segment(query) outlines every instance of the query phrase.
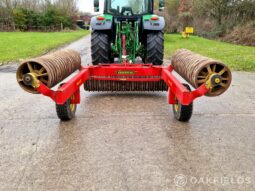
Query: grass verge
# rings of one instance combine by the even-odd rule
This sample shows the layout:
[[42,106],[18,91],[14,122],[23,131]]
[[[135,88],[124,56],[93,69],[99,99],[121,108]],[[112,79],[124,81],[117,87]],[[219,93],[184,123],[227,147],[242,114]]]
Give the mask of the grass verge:
[[170,59],[172,54],[178,49],[184,48],[209,57],[223,61],[226,64],[233,70],[242,71],[255,71],[255,47],[242,46],[233,44],[216,41],[210,40],[195,36],[192,36],[188,39],[182,39],[180,34],[165,34],[165,58]]
[[80,31],[66,32],[53,32],[49,33],[41,32],[0,32],[0,64],[4,64],[10,62],[16,61],[27,58],[33,57],[44,53],[48,51],[57,47],[73,41],[82,37],[90,33],[89,31],[78,30]]

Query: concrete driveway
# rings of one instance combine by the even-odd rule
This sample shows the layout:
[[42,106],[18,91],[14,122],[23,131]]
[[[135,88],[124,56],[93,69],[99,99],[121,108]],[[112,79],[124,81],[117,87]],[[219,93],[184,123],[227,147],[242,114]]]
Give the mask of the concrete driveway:
[[[6,191],[19,190],[61,190],[108,191],[112,190],[121,191],[153,191],[190,190],[199,191],[220,190],[228,191],[232,190],[255,191],[255,73],[234,72],[232,86],[229,91],[220,97],[214,98],[203,97],[196,101],[194,115],[189,123],[180,123],[174,119],[171,106],[167,105],[167,95],[163,93],[124,94],[88,93],[82,91],[82,101],[78,109],[76,118],[70,122],[59,122],[55,112],[55,104],[48,98],[38,95],[31,95],[24,92],[18,87],[15,77],[15,65],[0,67],[0,190]],[[82,58],[85,65],[90,63],[90,37],[86,37],[69,46],[81,52]]]

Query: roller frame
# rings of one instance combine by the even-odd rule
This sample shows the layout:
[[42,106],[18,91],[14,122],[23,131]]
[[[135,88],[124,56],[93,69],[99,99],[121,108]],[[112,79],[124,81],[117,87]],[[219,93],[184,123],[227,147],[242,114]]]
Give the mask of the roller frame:
[[[210,90],[212,82],[209,81],[193,91],[189,92],[182,84],[173,74],[173,67],[171,66],[168,67],[164,66],[154,66],[151,64],[132,64],[128,63],[122,64],[106,64],[94,66],[81,67],[80,72],[62,86],[55,91],[49,88],[33,76],[34,80],[34,87],[42,94],[51,98],[55,102],[60,105],[64,104],[72,95],[76,98],[71,100],[73,104],[80,104],[80,88],[86,81],[90,79],[99,80],[103,80],[130,81],[135,82],[158,81],[163,80],[169,88],[168,92],[169,96],[168,100],[169,104],[176,104],[176,98],[180,103],[184,105],[188,105],[192,103],[195,99],[204,95]],[[133,78],[133,76],[138,77],[140,78]],[[132,73],[132,75],[129,74]]]

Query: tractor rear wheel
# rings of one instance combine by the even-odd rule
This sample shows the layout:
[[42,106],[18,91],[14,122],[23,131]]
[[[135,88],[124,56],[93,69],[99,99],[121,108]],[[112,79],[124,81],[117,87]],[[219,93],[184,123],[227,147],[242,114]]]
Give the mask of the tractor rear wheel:
[[145,56],[145,60],[144,58],[145,63],[151,63],[154,65],[161,65],[163,64],[164,52],[164,34],[162,31],[158,31],[156,32],[152,32],[147,35],[146,50]]
[[111,46],[109,38],[109,35],[103,32],[98,31],[94,31],[92,34],[91,41],[91,45],[92,61],[93,65],[97,65],[100,63],[110,63],[111,59]]

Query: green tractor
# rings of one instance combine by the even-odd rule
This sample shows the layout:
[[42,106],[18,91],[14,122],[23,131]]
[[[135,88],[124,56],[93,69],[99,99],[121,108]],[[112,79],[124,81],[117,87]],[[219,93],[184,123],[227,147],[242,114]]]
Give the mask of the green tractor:
[[[93,17],[91,21],[92,33],[91,45],[92,57],[92,61],[93,65],[108,63],[114,63],[114,59],[118,58],[120,63],[127,59],[131,63],[135,63],[136,57],[141,57],[144,63],[150,63],[154,65],[163,65],[164,49],[164,35],[163,31],[165,26],[165,22],[164,18],[154,14],[154,0],[105,0],[104,5],[104,13],[101,15]],[[95,12],[99,12],[99,0],[94,0],[94,6]],[[160,11],[164,10],[164,0],[159,0],[159,9]],[[123,40],[125,48],[125,52],[123,49]],[[126,39],[122,39],[124,35]]]

